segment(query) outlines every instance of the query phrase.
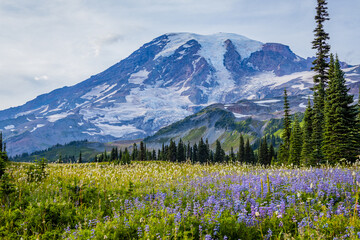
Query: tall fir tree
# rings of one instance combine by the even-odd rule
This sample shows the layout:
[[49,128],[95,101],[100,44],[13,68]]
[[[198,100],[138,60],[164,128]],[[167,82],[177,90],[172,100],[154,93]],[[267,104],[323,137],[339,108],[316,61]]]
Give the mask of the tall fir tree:
[[359,131],[359,135],[360,133],[360,83],[358,86],[359,90],[358,97],[358,111],[357,124],[358,122],[357,127]]
[[168,150],[168,158],[167,156],[168,161],[175,162],[177,157],[177,148],[175,142],[172,140],[170,140],[170,144]]
[[340,63],[337,57],[335,61],[331,60],[330,72],[329,77],[330,77],[329,86],[327,90],[327,96],[325,116],[326,121],[325,127],[326,133],[325,131],[324,145],[325,159],[332,164],[338,163],[343,158],[351,162],[355,161],[356,157],[359,153],[360,139],[358,128],[357,116],[358,112],[357,106],[353,104],[353,96],[348,94],[349,90],[346,85],[346,81],[344,77],[344,73],[341,69]]
[[284,143],[280,145],[279,155],[279,159],[281,163],[285,163],[286,164],[288,162],[290,145],[291,129],[291,121],[290,108],[288,100],[288,97],[286,89],[284,89],[284,127],[282,135],[283,142]]
[[303,142],[301,154],[301,164],[308,166],[310,165],[314,165],[316,164],[311,162],[312,158],[313,149],[312,144],[312,117],[313,117],[311,104],[310,97],[308,99],[308,104],[304,115],[303,138]]
[[166,160],[166,156],[164,143],[162,143],[161,156],[161,160],[164,161]]
[[3,152],[3,139],[2,132],[0,132],[0,152]]
[[324,131],[323,146],[323,150],[322,148],[325,158],[325,160],[330,161],[329,157],[331,154],[333,150],[332,149],[336,143],[337,142],[333,142],[333,130],[332,132],[333,127],[332,125],[335,117],[335,113],[336,109],[334,109],[335,105],[332,105],[337,103],[334,102],[338,91],[336,86],[338,83],[335,76],[335,60],[333,54],[330,54],[330,59],[328,73],[329,80],[328,84],[328,88],[326,90],[326,96],[324,108]]
[[8,162],[9,160],[8,156],[6,152],[6,144],[3,140],[3,135],[1,131],[0,134],[0,157],[4,162]]
[[192,155],[191,157],[192,153],[192,147],[190,146],[190,142],[188,142],[187,149],[187,157],[186,158],[190,160],[191,160],[191,159]]
[[249,164],[250,162],[251,164],[251,153],[250,153],[252,149],[251,150],[249,138],[247,138],[244,150],[244,159],[245,163]]
[[271,141],[269,148],[269,152],[268,156],[269,160],[268,161],[272,164],[275,160],[276,156],[274,147],[272,142]]
[[146,149],[144,144],[142,140],[140,143],[139,159],[137,160],[144,161],[146,160]]
[[192,157],[192,162],[195,163],[199,161],[198,158],[198,148],[196,142],[193,146]]
[[79,157],[77,162],[80,163],[82,163],[82,152],[80,151]]
[[206,163],[208,161],[209,157],[208,147],[207,146],[204,142],[202,138],[201,138],[199,142],[198,149],[198,159],[200,163]]
[[181,139],[180,139],[178,143],[177,152],[177,161],[180,162],[185,162],[186,160],[184,145]]
[[133,161],[136,160],[137,160],[138,154],[137,145],[138,144],[134,143],[133,144],[132,154],[131,157]]
[[313,145],[312,160],[312,164],[322,163],[324,161],[324,157],[322,149],[323,147],[323,139],[324,131],[323,127],[324,123],[324,109],[326,93],[325,91],[328,80],[328,64],[327,60],[329,56],[330,46],[327,42],[329,39],[329,34],[325,32],[324,27],[324,22],[330,19],[327,10],[327,0],[317,0],[316,14],[315,19],[316,23],[316,27],[314,31],[314,40],[312,41],[313,49],[317,50],[316,54],[316,58],[313,62],[313,66],[312,70],[314,70],[315,74],[313,78],[314,84],[313,90],[314,92],[313,120],[312,145]]
[[121,158],[120,160],[121,164],[130,164],[131,162],[129,153],[127,148],[125,148],[124,153],[123,153]]
[[271,159],[269,162],[269,151],[267,143],[267,139],[265,135],[264,139],[262,139],[260,140],[260,144],[258,154],[258,162],[263,165],[270,165],[271,161]]
[[300,165],[301,161],[302,143],[302,131],[297,117],[295,117],[295,119],[292,130],[290,141],[289,159],[288,163],[291,164],[296,165]]
[[220,142],[218,141],[220,140],[216,140],[216,148],[214,156],[214,162],[218,162],[219,163],[224,161],[225,153],[221,146]]
[[238,161],[243,163],[244,162],[245,162],[244,156],[245,148],[244,143],[244,139],[242,134],[240,134],[239,145],[239,147],[237,155],[237,159]]
[[152,160],[157,160],[156,151],[157,150],[153,149],[152,154]]
[[122,149],[120,149],[119,151],[118,160],[118,164],[121,159],[123,154],[123,153]]

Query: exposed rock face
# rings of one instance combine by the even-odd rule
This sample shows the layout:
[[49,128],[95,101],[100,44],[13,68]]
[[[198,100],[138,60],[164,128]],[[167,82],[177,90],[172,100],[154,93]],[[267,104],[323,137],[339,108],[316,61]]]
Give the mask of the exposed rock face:
[[[0,112],[0,127],[6,138],[10,155],[41,150],[58,143],[62,144],[73,140],[110,141],[117,139],[129,139],[142,138],[153,134],[161,128],[192,114],[211,104],[218,103],[227,104],[243,99],[262,99],[281,95],[286,86],[289,95],[309,94],[312,83],[311,60],[302,58],[293,53],[288,46],[275,43],[264,44],[239,35],[223,33],[206,36],[188,33],[174,33],[163,35],[145,44],[128,57],[104,71],[74,86],[61,88],[40,96],[19,107],[8,109]],[[347,68],[352,84],[356,87],[359,80],[359,68]]]

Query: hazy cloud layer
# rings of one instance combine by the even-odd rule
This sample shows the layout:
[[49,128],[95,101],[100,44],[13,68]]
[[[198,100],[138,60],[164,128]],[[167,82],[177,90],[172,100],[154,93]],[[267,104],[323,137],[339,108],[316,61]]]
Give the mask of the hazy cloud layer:
[[[315,53],[311,48],[312,32],[315,25],[313,20],[315,0],[274,0],[270,1],[256,0],[151,0],[105,0],[101,1],[95,0],[0,0],[0,109],[22,104],[38,95],[66,85],[73,85],[109,67],[127,56],[143,44],[164,33],[171,32],[193,32],[201,34],[210,34],[218,32],[233,32],[264,42],[277,42],[289,45],[294,52],[304,57],[311,56]],[[342,1],[329,1],[329,11],[331,19],[325,29],[330,33],[332,50],[338,53],[340,58],[352,64],[360,64],[360,49],[357,44],[360,37],[360,0],[344,0]]]

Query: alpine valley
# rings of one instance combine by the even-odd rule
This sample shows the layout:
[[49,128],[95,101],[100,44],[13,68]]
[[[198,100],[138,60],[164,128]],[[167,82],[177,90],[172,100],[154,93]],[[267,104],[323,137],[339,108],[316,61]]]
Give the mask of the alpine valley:
[[[55,90],[47,94],[41,95],[21,106],[0,111],[0,128],[4,135],[9,155],[13,155],[45,149],[58,143],[62,144],[77,140],[85,140],[97,142],[138,139],[147,137],[146,141],[157,144],[175,137],[187,138],[205,136],[212,142],[219,138],[229,137],[233,131],[244,132],[255,132],[260,135],[270,126],[263,121],[282,117],[282,95],[285,88],[288,92],[293,111],[299,112],[304,111],[311,91],[313,74],[310,70],[312,65],[313,58],[302,58],[291,51],[289,47],[278,43],[262,43],[237,34],[220,33],[212,35],[201,35],[189,33],[169,33],[161,36],[142,46],[128,57],[104,71],[76,85]],[[352,66],[342,63],[351,94],[357,94],[360,82],[360,65]],[[247,124],[239,124],[249,118]]]

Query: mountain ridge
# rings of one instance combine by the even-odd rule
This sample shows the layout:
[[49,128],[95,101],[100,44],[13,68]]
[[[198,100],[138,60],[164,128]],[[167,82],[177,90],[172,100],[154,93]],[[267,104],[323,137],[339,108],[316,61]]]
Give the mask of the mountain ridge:
[[[277,43],[262,43],[239,35],[222,33],[211,35],[203,35],[188,33],[173,33],[162,35],[145,44],[127,57],[104,71],[89,78],[73,86],[57,89],[49,93],[41,95],[21,106],[0,111],[0,126],[8,143],[8,150],[10,155],[44,149],[58,143],[63,144],[71,141],[87,139],[91,141],[111,141],[121,139],[132,139],[143,138],[153,134],[161,128],[197,112],[208,105],[216,103],[228,104],[243,99],[263,99],[281,95],[284,88],[288,89],[289,95],[306,95],[311,93],[312,74],[309,70],[311,58],[304,59],[293,53],[288,46]],[[352,87],[356,88],[360,79],[359,66],[347,68],[348,75]]]

